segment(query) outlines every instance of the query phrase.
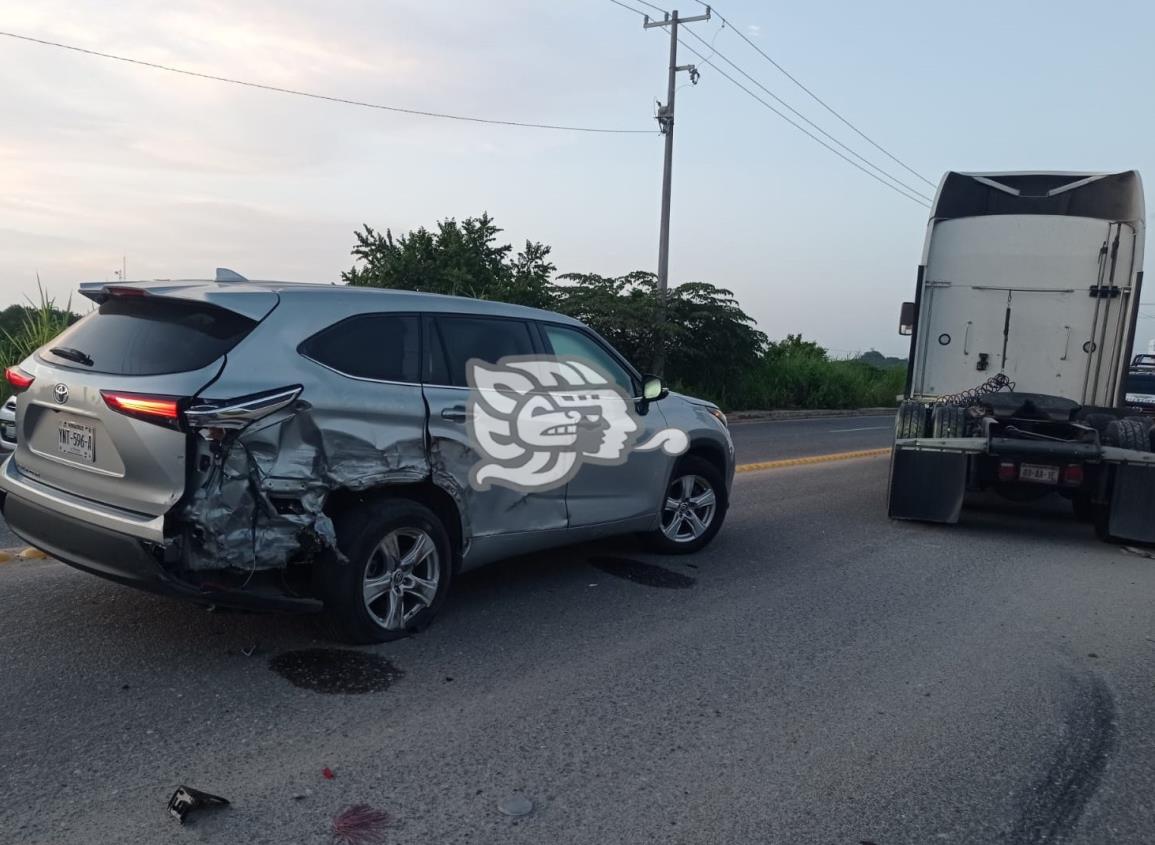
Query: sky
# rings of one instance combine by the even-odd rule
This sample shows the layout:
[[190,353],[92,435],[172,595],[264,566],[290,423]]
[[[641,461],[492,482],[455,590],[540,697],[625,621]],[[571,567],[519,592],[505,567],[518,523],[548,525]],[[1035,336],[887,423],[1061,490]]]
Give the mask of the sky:
[[[488,211],[515,246],[534,239],[550,244],[558,271],[616,275],[656,267],[663,139],[657,134],[572,133],[445,121],[323,102],[196,79],[0,37],[0,305],[35,297],[37,276],[62,305],[82,280],[112,279],[125,258],[129,279],[208,277],[221,265],[253,278],[331,282],[352,265],[353,231],[365,223],[396,232]],[[712,46],[714,63],[736,76],[724,56],[840,140],[914,187],[931,190],[837,121],[738,37],[737,29],[878,143],[935,184],[945,170],[1155,170],[1155,114],[1146,103],[1154,81],[1148,56],[1155,6],[1144,2],[1017,2],[920,3],[889,0],[812,4],[723,0],[720,10],[733,27],[716,20],[691,25]],[[80,2],[0,0],[0,30],[207,73],[389,105],[518,121],[654,130],[654,101],[665,98],[669,37],[608,0],[495,0],[486,4],[436,0],[219,0]],[[928,210],[861,173],[764,108],[708,66],[695,87],[683,76],[677,98],[670,264],[671,284],[702,280],[730,289],[771,339],[798,332],[842,355],[869,349],[904,355],[907,341],[897,335],[899,304],[911,298]],[[1143,319],[1137,347],[1155,336],[1155,319]],[[700,3],[678,0],[682,16],[701,13]]]

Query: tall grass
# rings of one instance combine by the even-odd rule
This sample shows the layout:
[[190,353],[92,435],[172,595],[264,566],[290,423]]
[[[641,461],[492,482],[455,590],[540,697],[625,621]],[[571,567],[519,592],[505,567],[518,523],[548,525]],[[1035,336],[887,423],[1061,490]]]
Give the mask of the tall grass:
[[686,392],[713,400],[726,410],[813,409],[843,409],[895,406],[905,383],[905,369],[900,367],[879,367],[857,360],[831,360],[819,357],[795,356],[766,356],[732,388],[722,395],[706,386],[683,385]]
[[[29,304],[23,319],[14,331],[4,329],[0,338],[0,353],[4,367],[18,364],[38,349],[55,338],[77,318],[71,311],[71,296],[62,310],[57,307],[55,299],[49,296],[37,276],[38,300],[26,297]],[[5,381],[0,386],[0,396],[5,400],[11,391]]]

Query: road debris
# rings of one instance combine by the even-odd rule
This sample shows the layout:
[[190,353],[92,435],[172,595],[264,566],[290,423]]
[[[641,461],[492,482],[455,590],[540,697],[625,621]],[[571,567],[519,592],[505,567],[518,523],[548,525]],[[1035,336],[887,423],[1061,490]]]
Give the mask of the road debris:
[[332,769],[327,766],[323,768],[322,773],[323,778],[327,780],[331,780],[335,779],[335,774]]
[[1122,549],[1123,552],[1151,559],[1155,559],[1155,551],[1140,548],[1132,546],[1124,546]]
[[230,804],[228,799],[182,785],[174,792],[168,804],[168,812],[183,825],[188,814],[194,811],[215,806],[226,806]]
[[360,804],[345,807],[332,819],[331,840],[335,845],[378,845],[385,842],[385,831],[392,820],[388,814],[365,804]]
[[46,553],[36,548],[28,547],[21,551],[18,556],[23,559],[28,560],[39,560],[46,559],[47,557]]
[[520,795],[516,795],[501,800],[497,805],[500,812],[508,816],[517,817],[526,816],[532,812],[534,808],[533,802],[529,799]]

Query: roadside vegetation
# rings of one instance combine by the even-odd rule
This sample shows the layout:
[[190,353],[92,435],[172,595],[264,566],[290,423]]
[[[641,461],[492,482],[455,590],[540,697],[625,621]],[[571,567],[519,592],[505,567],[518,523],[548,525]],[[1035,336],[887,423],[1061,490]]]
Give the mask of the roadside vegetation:
[[342,276],[348,284],[471,296],[550,309],[575,317],[590,325],[643,371],[650,370],[660,354],[665,356],[664,379],[675,389],[713,400],[726,410],[850,408],[895,406],[905,378],[905,362],[872,352],[855,359],[832,360],[825,349],[794,334],[774,343],[758,330],[730,291],[704,282],[686,282],[668,290],[666,321],[661,322],[654,274],[640,270],[614,277],[585,273],[557,274],[547,245],[529,240],[520,251],[499,241],[501,231],[487,214],[474,218],[441,220],[432,231],[423,227],[395,237],[391,231],[380,232],[367,225],[355,233],[354,266]]
[[[71,297],[62,308],[57,307],[55,299],[49,296],[37,278],[37,300],[27,298],[28,305],[12,305],[0,311],[0,352],[4,366],[12,366],[21,362],[37,349],[55,337],[80,316],[71,312]],[[0,384],[0,402],[12,392],[6,381]]]
[[[423,227],[398,236],[366,226],[355,234],[354,266],[341,276],[350,285],[416,290],[489,299],[554,310],[578,318],[599,332],[642,371],[651,370],[660,353],[664,356],[664,378],[673,389],[716,401],[724,410],[856,408],[894,406],[905,381],[905,361],[870,351],[856,358],[832,359],[826,350],[796,334],[771,342],[745,313],[731,291],[705,282],[686,282],[668,290],[665,321],[660,320],[655,274],[640,270],[614,277],[583,273],[557,274],[547,245],[528,240],[520,251],[499,241],[501,231],[487,214],[479,217],[439,222],[433,231]],[[17,364],[80,317],[71,311],[71,299],[61,308],[37,280],[37,299],[0,310],[0,351],[4,365]],[[9,394],[7,383],[0,383],[0,400]]]

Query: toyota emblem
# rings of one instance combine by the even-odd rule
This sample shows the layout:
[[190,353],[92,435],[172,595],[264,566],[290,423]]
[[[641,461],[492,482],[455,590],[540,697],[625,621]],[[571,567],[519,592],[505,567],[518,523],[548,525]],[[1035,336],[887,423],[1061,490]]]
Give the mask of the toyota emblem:
[[68,386],[62,383],[57,383],[53,388],[53,395],[57,404],[63,404],[67,403],[69,396],[69,390]]

